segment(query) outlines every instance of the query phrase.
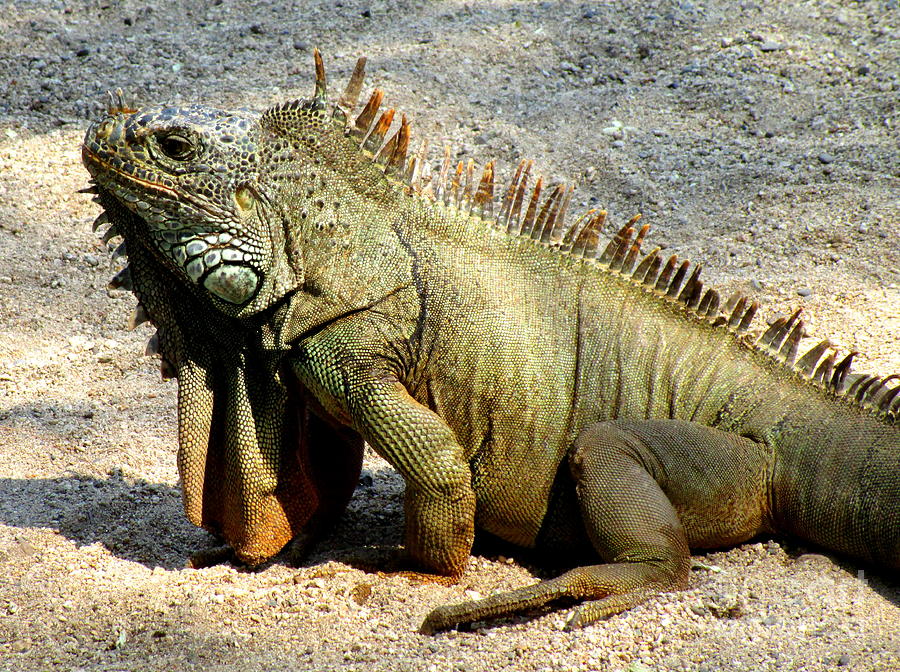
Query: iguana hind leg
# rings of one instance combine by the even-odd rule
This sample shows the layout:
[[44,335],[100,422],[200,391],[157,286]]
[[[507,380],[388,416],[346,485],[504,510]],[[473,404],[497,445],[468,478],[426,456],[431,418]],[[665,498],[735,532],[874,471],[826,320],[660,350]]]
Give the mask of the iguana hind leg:
[[440,607],[428,614],[421,631],[432,632],[461,623],[498,617],[544,605],[561,598],[589,600],[577,608],[567,627],[580,627],[633,607],[661,591],[683,589],[687,584],[690,565],[689,546],[714,546],[742,541],[765,529],[768,463],[765,447],[749,439],[690,422],[667,420],[600,422],[582,431],[570,452],[569,460],[584,526],[598,555],[608,563],[575,568],[553,579],[474,602]]

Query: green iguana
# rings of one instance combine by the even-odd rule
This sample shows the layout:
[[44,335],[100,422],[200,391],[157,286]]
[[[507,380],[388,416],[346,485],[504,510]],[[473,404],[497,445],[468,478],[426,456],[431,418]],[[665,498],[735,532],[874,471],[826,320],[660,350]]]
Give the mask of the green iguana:
[[572,187],[545,188],[526,161],[495,200],[493,162],[477,177],[471,162],[451,168],[450,153],[433,175],[423,152],[411,155],[406,117],[387,141],[395,110],[378,115],[383,93],[376,89],[358,117],[349,117],[361,90],[365,60],[361,58],[341,99],[330,106],[319,52],[314,97],[274,106],[260,114],[196,106],[131,109],[118,96],[85,136],[82,154],[111,235],[124,236],[129,264],[112,285],[132,288],[140,302],[134,322],[151,319],[159,330],[149,349],[162,354],[164,374],[178,377],[179,465],[187,514],[192,521],[224,536],[241,560],[253,566],[270,558],[297,534],[312,535],[342,511],[358,477],[364,439],[405,478],[405,551],[416,567],[453,578],[464,572],[476,527],[511,542],[575,559],[587,546],[600,564],[577,567],[551,580],[477,601],[435,609],[424,622],[423,632],[526,610],[565,597],[583,601],[569,623],[577,627],[628,608],[658,592],[687,586],[691,548],[724,547],[767,533],[786,533],[888,568],[900,568],[900,389],[896,376],[855,375],[826,339],[797,358],[804,329],[798,313],[776,320],[757,341],[747,333],[758,304],[741,295],[725,303],[699,280],[700,266],[640,249],[649,228],[628,221],[606,246],[599,244],[606,212],[590,211],[574,222],[565,217]]

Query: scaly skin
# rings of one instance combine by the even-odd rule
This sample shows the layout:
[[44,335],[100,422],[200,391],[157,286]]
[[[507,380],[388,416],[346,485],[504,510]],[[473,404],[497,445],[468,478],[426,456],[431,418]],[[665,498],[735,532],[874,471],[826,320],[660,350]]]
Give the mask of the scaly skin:
[[596,244],[605,213],[590,213],[573,224],[564,222],[568,191],[557,188],[546,201],[525,192],[530,165],[522,164],[494,218],[491,163],[479,182],[446,173],[430,181],[417,177],[418,162],[406,159],[407,123],[380,150],[393,112],[374,123],[379,91],[354,125],[344,123],[361,84],[361,65],[335,110],[326,110],[324,72],[317,54],[316,96],[255,115],[200,107],[130,110],[120,102],[87,131],[82,153],[109,219],[126,240],[133,289],[159,331],[159,350],[179,379],[180,471],[190,519],[222,534],[241,559],[253,565],[271,557],[296,534],[313,530],[341,512],[358,474],[364,439],[406,479],[406,552],[418,567],[455,578],[464,570],[476,527],[518,544],[570,555],[589,545],[603,564],[575,568],[550,581],[472,603],[438,608],[425,619],[424,632],[529,609],[563,597],[585,600],[569,624],[579,626],[628,608],[657,592],[686,586],[692,548],[722,547],[765,533],[788,533],[886,567],[900,568],[900,395],[894,382],[850,373],[850,356],[839,363],[825,341],[795,363],[803,325],[794,317],[777,321],[755,345],[745,333],[757,306],[743,298],[719,310],[719,297],[683,265],[652,252],[637,263],[645,229],[625,225],[602,254]]

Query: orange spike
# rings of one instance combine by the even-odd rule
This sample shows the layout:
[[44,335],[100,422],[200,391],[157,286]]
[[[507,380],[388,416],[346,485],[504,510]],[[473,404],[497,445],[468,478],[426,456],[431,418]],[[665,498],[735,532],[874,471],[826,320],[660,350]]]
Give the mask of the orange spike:
[[564,187],[561,183],[555,187],[549,198],[546,199],[531,233],[532,238],[539,239],[543,242],[549,242],[556,214],[558,210]]
[[388,161],[388,167],[389,171],[394,172],[402,168],[405,162],[409,144],[410,134],[410,128],[405,114],[401,116],[401,126],[394,137],[398,139],[396,146]]
[[560,243],[566,237],[567,229],[569,225],[566,221],[566,216],[569,204],[575,189],[575,185],[571,185],[567,188],[563,187],[564,191],[558,208],[553,219],[553,224],[550,233],[550,242],[555,243]]
[[624,260],[632,244],[632,239],[634,235],[635,231],[633,227],[629,226],[625,236],[618,245],[610,262],[610,269],[612,270],[621,271]]
[[313,99],[313,109],[321,109],[325,107],[327,86],[324,65],[321,55],[318,48],[314,48],[313,54],[315,65],[316,78],[315,83],[315,87]]
[[576,239],[572,252],[586,258],[594,258],[598,249],[600,240],[600,234],[605,222],[607,214],[606,210],[600,210],[584,227]]
[[[599,259],[600,263],[609,263],[619,255],[619,250],[625,246],[630,245],[631,238],[634,234],[634,230],[632,225],[633,220],[622,226],[622,227],[609,242]],[[621,254],[624,255],[624,249]]]
[[384,92],[379,89],[375,89],[372,93],[368,102],[356,120],[351,135],[360,140],[365,137],[380,106],[384,96]]
[[452,161],[451,154],[451,149],[449,145],[445,145],[444,150],[444,157],[441,168],[439,173],[437,186],[435,194],[436,198],[447,204],[448,202],[446,197],[448,192],[447,185],[447,179]]
[[392,123],[395,111],[392,107],[382,114],[378,121],[362,145],[363,149],[374,154],[381,146],[384,138]]
[[474,159],[470,158],[467,163],[466,168],[466,179],[463,197],[465,206],[471,209],[472,201],[474,194]]
[[543,181],[543,177],[539,176],[535,184],[531,199],[527,208],[525,216],[522,223],[521,231],[521,235],[531,235],[534,224],[536,210],[540,199]]
[[[638,256],[640,252],[641,246],[650,228],[650,224],[644,224],[638,231],[637,235],[629,250],[627,255],[623,263],[622,269],[623,273],[631,273]],[[638,220],[633,218],[632,222],[636,223]]]
[[474,197],[474,202],[478,216],[483,217],[487,211],[487,217],[493,217],[494,169],[494,162],[490,161],[485,165],[479,185]]
[[564,246],[572,246],[579,237],[586,226],[590,224],[597,210],[595,209],[590,209],[580,216],[571,227],[568,227],[562,242]]
[[529,159],[525,165],[525,169],[517,186],[513,203],[508,218],[507,232],[518,235],[521,231],[521,208],[527,188],[533,162]]
[[519,163],[516,171],[508,186],[505,196],[504,196],[498,220],[499,223],[503,223],[509,226],[509,217],[517,188],[527,161],[523,159]]
[[386,168],[389,161],[394,152],[397,147],[399,139],[399,130],[385,142],[374,158],[374,162]]
[[661,292],[665,292],[669,285],[669,281],[676,265],[678,261],[677,255],[672,255],[666,262],[656,281],[655,289]]
[[366,57],[360,57],[357,62],[350,79],[344,91],[339,100],[338,104],[347,114],[351,113],[354,107],[356,106],[365,76],[365,66],[367,61]]
[[454,205],[458,208],[460,203],[462,188],[462,177],[464,169],[464,162],[459,160],[455,173],[451,179],[450,192]]

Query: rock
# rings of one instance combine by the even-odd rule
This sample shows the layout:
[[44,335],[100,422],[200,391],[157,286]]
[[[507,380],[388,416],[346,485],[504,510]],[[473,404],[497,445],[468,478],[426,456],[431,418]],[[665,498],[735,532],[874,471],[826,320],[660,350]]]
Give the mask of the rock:
[[813,291],[809,288],[801,288],[797,290],[797,294],[802,297],[807,297],[811,295]]
[[715,617],[733,619],[740,618],[745,614],[746,610],[744,602],[742,597],[734,593],[724,593],[715,595],[703,604]]
[[828,164],[832,163],[835,159],[834,155],[824,151],[817,154],[817,159],[823,164]]
[[781,50],[785,48],[784,44],[771,40],[767,40],[760,43],[759,47],[760,51],[765,52],[771,52]]

